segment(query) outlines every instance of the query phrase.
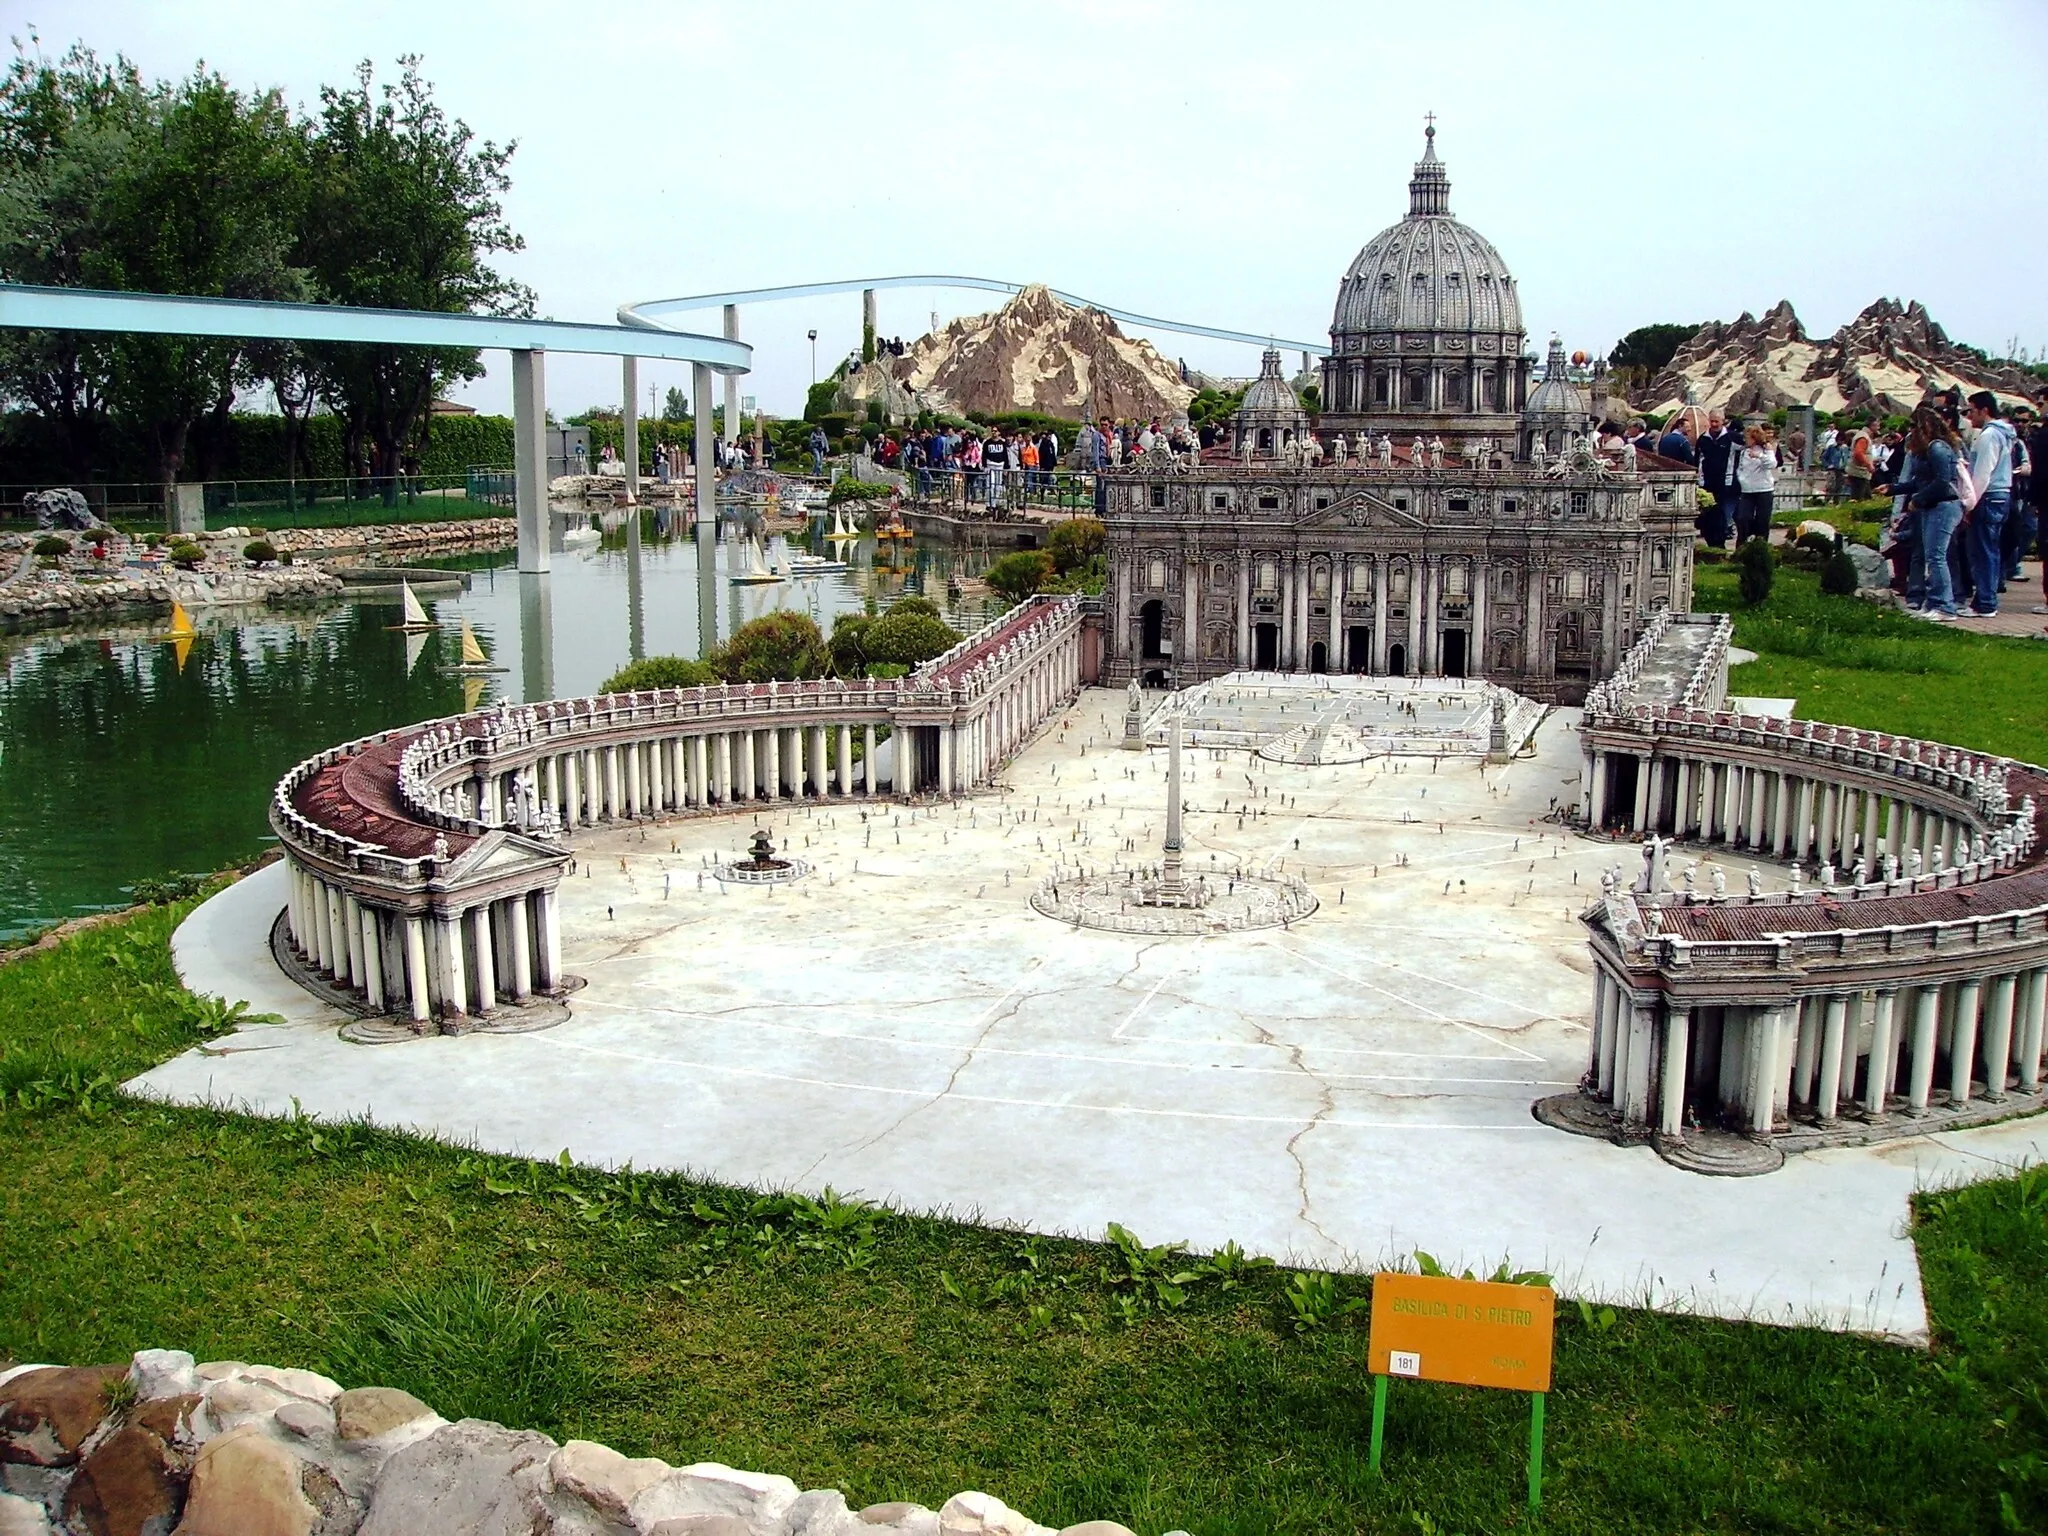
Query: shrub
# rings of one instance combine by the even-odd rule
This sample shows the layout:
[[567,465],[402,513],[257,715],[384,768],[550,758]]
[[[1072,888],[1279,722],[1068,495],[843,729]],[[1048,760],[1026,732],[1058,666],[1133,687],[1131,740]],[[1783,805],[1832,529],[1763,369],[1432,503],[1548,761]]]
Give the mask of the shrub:
[[1746,605],[1754,607],[1764,602],[1770,596],[1775,572],[1775,557],[1766,539],[1755,538],[1745,543],[1736,559],[1740,567],[1739,584],[1741,596]]
[[205,551],[200,545],[189,540],[179,539],[170,544],[168,553],[172,562],[182,568],[189,570],[205,559]]
[[600,686],[599,693],[615,693],[666,688],[702,686],[719,683],[719,673],[705,662],[676,656],[653,656],[629,663],[617,671]]
[[60,559],[70,554],[72,547],[69,541],[59,536],[52,534],[39,538],[33,547],[33,554],[44,559]]
[[245,545],[243,552],[244,557],[258,567],[277,562],[278,552],[268,540],[258,538]]
[[1106,550],[1106,530],[1101,520],[1085,515],[1070,518],[1053,526],[1047,540],[1046,551],[1051,557],[1055,570],[1062,574],[1087,567]]
[[842,677],[857,677],[861,675],[869,659],[865,647],[866,633],[877,620],[865,614],[843,613],[836,617],[828,644],[832,657],[835,672]]
[[862,649],[869,664],[894,664],[906,668],[920,664],[942,654],[960,641],[961,635],[940,619],[927,613],[904,611],[900,606],[867,627],[862,636]]
[[1053,558],[1043,550],[1021,550],[1004,555],[991,564],[985,579],[991,589],[1014,602],[1023,600],[1042,588],[1053,572]]
[[944,619],[940,609],[928,599],[920,596],[906,594],[895,601],[888,609],[888,614],[910,613],[921,614],[937,619]]
[[894,492],[894,487],[883,483],[862,481],[846,474],[834,482],[828,495],[827,506],[834,506],[853,501],[876,501],[887,500]]
[[1838,536],[1832,552],[1821,571],[1820,588],[1823,593],[1836,596],[1854,596],[1860,584],[1857,568],[1848,551],[1846,540]]

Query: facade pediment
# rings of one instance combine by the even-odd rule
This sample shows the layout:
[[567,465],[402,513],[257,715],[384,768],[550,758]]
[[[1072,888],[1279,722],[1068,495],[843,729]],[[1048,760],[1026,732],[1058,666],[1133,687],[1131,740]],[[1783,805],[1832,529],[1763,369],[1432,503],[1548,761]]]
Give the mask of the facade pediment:
[[1414,512],[1399,508],[1383,497],[1363,491],[1354,491],[1335,501],[1330,505],[1316,510],[1297,520],[1296,527],[1303,531],[1384,528],[1417,529],[1425,526],[1424,520]]
[[497,878],[504,875],[551,867],[566,857],[563,853],[517,833],[500,828],[485,834],[446,866],[442,879],[452,883]]

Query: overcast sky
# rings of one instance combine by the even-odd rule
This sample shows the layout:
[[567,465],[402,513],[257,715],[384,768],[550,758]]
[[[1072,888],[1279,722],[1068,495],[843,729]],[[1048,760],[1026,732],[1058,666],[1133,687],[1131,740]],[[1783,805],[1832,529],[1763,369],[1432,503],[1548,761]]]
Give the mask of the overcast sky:
[[[1600,351],[1637,324],[1733,317],[1789,297],[1811,334],[1826,335],[1879,295],[1921,299],[1954,337],[1991,349],[2048,347],[2048,186],[2039,173],[2048,124],[2048,5],[2036,0],[1826,4],[1805,0],[1613,11],[1537,3],[1409,6],[1158,3],[998,5],[596,4],[247,0],[0,0],[14,37],[35,29],[52,56],[75,38],[162,76],[204,61],[244,86],[276,86],[306,105],[366,56],[388,74],[397,55],[417,51],[444,107],[484,137],[518,140],[508,212],[528,249],[507,263],[555,319],[609,320],[621,302],[725,289],[916,271],[1034,280],[1137,312],[1304,339],[1325,337],[1337,282],[1365,240],[1401,216],[1427,110],[1435,111],[1456,214],[1494,242],[1519,280],[1530,337]],[[860,340],[858,295],[752,307],[741,316],[757,369],[743,387],[776,412],[800,408],[815,326],[820,371]],[[883,334],[919,335],[931,320],[989,307],[989,294],[895,291],[880,295]],[[549,402],[562,414],[618,395],[616,363],[559,356],[549,361]],[[1248,349],[1160,334],[1161,350],[1217,372],[1255,372]],[[504,357],[486,353],[494,371],[465,395],[487,410],[510,406]],[[647,364],[642,384],[684,382],[684,366]]]

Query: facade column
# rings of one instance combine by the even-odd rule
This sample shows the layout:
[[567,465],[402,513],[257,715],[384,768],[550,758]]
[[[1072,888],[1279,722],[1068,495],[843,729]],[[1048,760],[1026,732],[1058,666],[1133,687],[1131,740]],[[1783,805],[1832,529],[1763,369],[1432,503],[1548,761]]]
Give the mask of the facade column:
[[1982,981],[1978,978],[1969,978],[1957,984],[1950,1053],[1950,1073],[1949,1094],[1952,1104],[1961,1105],[1968,1102],[1976,1057],[1979,1011],[1982,998]]
[[772,727],[760,732],[764,755],[762,761],[761,778],[765,786],[765,795],[771,802],[780,797],[782,777],[781,729]]
[[1896,1069],[1897,1047],[1896,989],[1885,988],[1877,991],[1875,998],[1872,1040],[1868,1063],[1864,1108],[1873,1117],[1883,1115]]
[[1771,849],[1776,857],[1783,858],[1787,855],[1790,833],[1790,814],[1792,795],[1792,781],[1786,772],[1780,770],[1776,773],[1775,803]]
[[523,1003],[531,997],[533,977],[528,906],[526,897],[512,897],[505,901],[502,915],[508,938],[509,989],[514,1000]]
[[1759,769],[1752,772],[1751,796],[1746,841],[1748,846],[1761,850],[1769,848],[1765,813],[1769,774]]
[[1695,791],[1695,762],[1690,756],[1683,756],[1674,760],[1677,782],[1674,804],[1672,832],[1674,837],[1685,838],[1690,832],[1690,804]]
[[1826,997],[1820,1060],[1820,1078],[1816,1103],[1818,1114],[1823,1121],[1833,1121],[1839,1106],[1839,1088],[1842,1071],[1847,1004],[1847,997],[1842,994],[1831,994]]
[[430,989],[427,961],[424,919],[415,915],[406,915],[403,921],[406,982],[410,1017],[417,1026],[423,1024],[430,1018]]
[[1341,551],[1333,551],[1330,558],[1331,581],[1328,622],[1328,668],[1331,673],[1340,675],[1348,671],[1348,631],[1344,619],[1347,555]]
[[1985,1015],[1983,1059],[1987,1098],[1994,1101],[2005,1099],[2010,1062],[2018,976],[2008,973],[1993,977]]
[[468,914],[475,953],[475,979],[476,1007],[479,1014],[490,1012],[496,1005],[496,973],[490,902],[486,902],[470,909]]
[[443,913],[438,920],[438,936],[442,968],[441,1001],[444,1015],[460,1018],[467,1016],[468,985],[463,952],[463,939],[460,915]]
[[1755,1075],[1749,1086],[1749,1103],[1751,1130],[1755,1136],[1769,1136],[1773,1129],[1777,1084],[1780,1079],[1779,1064],[1785,1055],[1786,1009],[1781,1005],[1770,1009],[1752,1011],[1750,1031],[1755,1037],[1754,1059]]
[[1683,1111],[1687,1076],[1690,1009],[1667,1008],[1665,1014],[1664,1052],[1662,1076],[1660,1129],[1665,1136],[1675,1138],[1683,1134]]
[[1934,1073],[1939,1001],[1939,989],[1935,986],[1921,986],[1915,991],[1914,1016],[1908,1099],[1910,1113],[1916,1116],[1925,1114],[1929,1108]]
[[1374,675],[1385,675],[1387,668],[1387,643],[1388,635],[1387,612],[1389,584],[1388,574],[1389,558],[1383,554],[1373,559],[1373,606],[1370,671]]
[[1637,766],[1631,826],[1637,834],[1645,831],[1648,824],[1650,783],[1654,760],[1649,754],[1642,754],[1637,757]]
[[1737,845],[1738,808],[1741,803],[1740,790],[1741,768],[1738,763],[1729,762],[1722,765],[1720,778],[1721,806],[1718,820],[1721,839],[1726,846],[1733,847]]
[[1622,1095],[1621,1112],[1624,1123],[1638,1125],[1647,1123],[1651,1089],[1651,1068],[1658,1015],[1661,1010],[1660,1000],[1654,996],[1640,1001],[1632,999],[1625,1022],[1628,1033],[1626,1070],[1619,1087]]
[[1588,818],[1589,827],[1596,830],[1602,825],[1605,816],[1608,785],[1608,762],[1606,753],[1596,748],[1591,750],[1591,782]]
[[375,908],[356,903],[357,920],[362,958],[362,982],[368,1004],[381,1013],[387,1006],[383,971],[380,917]]
[[2044,1004],[2048,1004],[2048,969],[2036,968],[2027,972],[2022,997],[2018,1072],[2021,1090],[2031,1092],[2039,1088],[2043,1038]]
[[643,770],[644,746],[635,741],[619,749],[624,755],[624,781],[625,807],[628,818],[638,818],[648,811],[647,777]]
[[546,574],[550,568],[547,435],[543,352],[532,349],[514,349],[511,354],[515,429],[514,454],[517,537],[517,567],[520,572]]
[[539,944],[537,958],[540,968],[539,987],[551,992],[559,989],[563,981],[561,962],[558,893],[550,888],[533,895]]
[[1902,803],[1896,796],[1885,798],[1886,812],[1884,838],[1884,851],[1896,857],[1902,854]]
[[1605,1098],[1611,1093],[1612,1055],[1613,1048],[1611,1014],[1613,995],[1616,988],[1605,971],[1595,965],[1595,1001],[1589,1063],[1594,1079],[1598,1096]]
[[706,738],[700,734],[689,737],[687,741],[687,769],[685,803],[689,808],[702,808],[707,802],[707,755]]
[[735,755],[734,778],[735,800],[753,801],[757,795],[759,781],[756,772],[756,732],[750,728],[735,733],[734,740],[737,750]]
[[1295,557],[1289,554],[1281,556],[1278,573],[1281,586],[1281,600],[1280,629],[1277,648],[1279,669],[1283,672],[1293,670],[1295,665],[1293,650],[1295,599]]
[[326,890],[327,904],[327,924],[326,933],[330,947],[329,968],[335,980],[344,986],[352,986],[356,977],[352,968],[345,898],[337,887],[328,886]]
[[1236,646],[1237,666],[1239,670],[1249,670],[1252,666],[1250,589],[1251,563],[1248,554],[1238,551],[1236,577]]
[[836,789],[839,796],[845,797],[853,794],[852,779],[852,726],[844,724],[834,727],[836,754]]
[[876,727],[872,722],[863,725],[863,792],[869,797],[873,797],[876,791],[876,754],[877,750]]

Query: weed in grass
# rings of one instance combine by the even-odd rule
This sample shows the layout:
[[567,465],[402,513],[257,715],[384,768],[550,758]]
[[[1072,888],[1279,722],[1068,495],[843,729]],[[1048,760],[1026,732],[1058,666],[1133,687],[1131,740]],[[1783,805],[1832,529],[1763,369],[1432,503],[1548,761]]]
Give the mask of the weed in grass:
[[327,1372],[340,1380],[400,1387],[450,1417],[482,1417],[508,1426],[537,1428],[559,1435],[579,1420],[581,1404],[594,1385],[574,1340],[583,1327],[573,1308],[540,1287],[514,1288],[480,1272],[440,1283],[401,1283],[375,1294],[366,1305],[339,1318],[329,1331],[324,1350]]

